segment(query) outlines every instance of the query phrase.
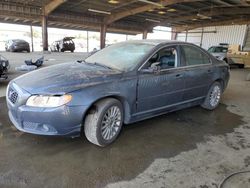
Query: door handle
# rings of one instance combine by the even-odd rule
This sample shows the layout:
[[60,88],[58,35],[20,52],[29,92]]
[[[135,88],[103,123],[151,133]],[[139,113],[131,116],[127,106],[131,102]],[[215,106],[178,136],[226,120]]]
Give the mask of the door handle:
[[210,69],[206,72],[211,73],[212,73],[212,70]]

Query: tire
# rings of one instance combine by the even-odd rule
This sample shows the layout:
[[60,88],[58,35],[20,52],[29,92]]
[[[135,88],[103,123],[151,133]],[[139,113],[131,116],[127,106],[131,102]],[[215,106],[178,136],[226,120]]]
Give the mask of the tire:
[[66,50],[62,49],[61,48],[61,52],[64,52]]
[[211,86],[203,103],[201,106],[206,109],[209,110],[213,110],[219,105],[222,93],[222,87],[220,83],[218,82],[214,82]]
[[243,68],[246,66],[243,64],[238,64],[238,67],[242,69]]
[[74,53],[74,50],[71,50],[71,53]]
[[[92,143],[99,146],[103,147],[108,145],[115,141],[119,134],[121,130],[123,123],[123,109],[122,104],[117,100],[112,98],[108,98],[98,102],[94,105],[95,107],[91,109],[89,113],[86,117],[84,123],[84,132],[87,139]],[[117,119],[116,116],[112,117],[110,115],[111,119],[111,121],[108,117],[107,119],[109,111],[112,115],[112,111],[113,109],[113,113],[117,113]],[[113,123],[117,123],[116,125]],[[115,132],[111,132],[111,130],[113,131]]]

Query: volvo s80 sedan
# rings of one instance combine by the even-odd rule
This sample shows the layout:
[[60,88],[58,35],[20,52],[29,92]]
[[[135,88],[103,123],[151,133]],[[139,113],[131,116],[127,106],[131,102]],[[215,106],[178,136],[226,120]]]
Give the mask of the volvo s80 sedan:
[[188,107],[199,105],[206,109],[211,110],[215,109],[219,104],[221,96],[227,85],[229,78],[229,66],[224,62],[218,60],[201,48],[192,44],[174,41],[154,40],[139,40],[119,43],[112,45],[101,50],[84,60],[52,66],[31,72],[15,79],[9,83],[6,97],[9,110],[9,117],[17,129],[24,132],[42,135],[59,135],[75,137],[85,133],[86,138],[91,142],[100,146],[105,146],[112,143],[118,136],[123,124],[131,123]]

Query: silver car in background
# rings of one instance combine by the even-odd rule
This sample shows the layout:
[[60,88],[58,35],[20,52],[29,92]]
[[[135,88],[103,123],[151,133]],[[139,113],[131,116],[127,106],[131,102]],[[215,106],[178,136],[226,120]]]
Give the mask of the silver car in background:
[[221,45],[217,46],[213,46],[208,49],[209,54],[210,53],[219,60],[220,60],[224,61],[228,63],[227,58],[228,46],[224,46]]

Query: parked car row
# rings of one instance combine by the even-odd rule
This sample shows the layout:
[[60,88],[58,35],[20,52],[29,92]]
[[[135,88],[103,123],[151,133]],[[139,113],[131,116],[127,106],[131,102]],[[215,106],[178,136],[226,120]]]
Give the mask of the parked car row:
[[231,53],[229,49],[231,49],[229,48],[235,45],[224,44],[226,43],[222,43],[216,46],[211,46],[208,50],[209,53],[213,55],[213,56],[219,60],[223,61],[230,65],[235,65],[239,67],[240,68],[244,68],[244,63],[243,65],[242,61],[234,61],[231,55],[229,54]]
[[[71,40],[75,38],[73,37],[66,37],[61,40],[56,41],[51,44],[50,47],[51,52],[64,52],[68,51],[73,52],[75,51],[75,44],[73,40]],[[28,42],[24,40],[20,39],[10,39],[5,42],[5,50],[9,52],[22,52],[27,51],[25,52],[30,52],[30,46]]]

